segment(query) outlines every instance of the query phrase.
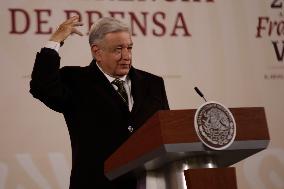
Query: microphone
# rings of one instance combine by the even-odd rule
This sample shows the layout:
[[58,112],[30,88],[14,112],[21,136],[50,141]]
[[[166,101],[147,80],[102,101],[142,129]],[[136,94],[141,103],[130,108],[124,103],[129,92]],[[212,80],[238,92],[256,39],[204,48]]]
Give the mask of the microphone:
[[196,87],[194,87],[195,90],[199,96],[203,98],[206,103],[207,101],[202,92]]

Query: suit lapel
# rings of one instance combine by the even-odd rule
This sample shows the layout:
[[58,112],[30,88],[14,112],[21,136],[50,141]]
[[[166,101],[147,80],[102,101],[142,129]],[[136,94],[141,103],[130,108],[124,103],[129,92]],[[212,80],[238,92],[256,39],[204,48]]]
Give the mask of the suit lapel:
[[130,70],[129,74],[131,81],[131,91],[133,98],[134,104],[131,113],[133,114],[137,113],[137,112],[143,101],[144,95],[146,91],[146,84],[147,84],[145,79],[136,69],[132,67]]
[[[93,60],[89,66],[90,68],[90,76],[92,79],[94,83],[92,85],[96,87],[97,89],[96,91],[106,98],[106,101],[109,102],[112,107],[117,107],[117,106],[125,111],[129,112],[128,108],[119,95],[115,90],[103,73],[100,71],[97,65],[95,60]],[[140,73],[133,67],[131,67],[129,74],[129,76],[131,80],[131,93],[133,97],[134,104],[131,113],[133,115],[137,113],[143,101],[144,96],[147,88],[147,82],[144,76]]]
[[104,96],[102,97],[106,99],[106,102],[110,103],[111,107],[118,107],[124,110],[125,111],[129,111],[127,106],[123,101],[117,92],[110,83],[109,81],[102,72],[101,72],[96,64],[95,60],[94,59],[90,65],[90,71],[91,75],[90,76],[92,79],[94,83],[92,85],[97,88],[96,92],[100,93],[100,96]]

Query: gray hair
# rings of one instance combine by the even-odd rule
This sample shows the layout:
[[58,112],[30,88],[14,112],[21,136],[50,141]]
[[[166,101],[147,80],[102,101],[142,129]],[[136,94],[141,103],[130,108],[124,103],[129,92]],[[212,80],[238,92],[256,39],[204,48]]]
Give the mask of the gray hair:
[[124,23],[114,18],[110,17],[104,17],[100,19],[95,23],[92,26],[89,33],[89,42],[90,46],[91,46],[100,42],[103,40],[106,34],[114,32],[121,32],[123,31],[131,33],[130,32],[129,26]]

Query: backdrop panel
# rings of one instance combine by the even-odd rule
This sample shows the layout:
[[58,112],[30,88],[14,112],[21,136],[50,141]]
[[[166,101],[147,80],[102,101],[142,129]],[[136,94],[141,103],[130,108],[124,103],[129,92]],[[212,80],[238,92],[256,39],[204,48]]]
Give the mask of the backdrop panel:
[[84,25],[79,29],[87,35],[82,37],[76,36],[71,36],[60,50],[62,58],[62,66],[71,65],[87,66],[90,62],[91,56],[87,34],[90,25],[101,16],[112,16],[127,22],[132,29],[134,45],[134,66],[164,77],[169,101],[171,109],[183,109],[196,108],[203,103],[202,99],[194,93],[193,87],[197,86],[201,89],[208,99],[218,101],[229,107],[241,107],[264,106],[266,112],[271,138],[271,142],[268,149],[235,165],[237,168],[238,186],[243,189],[284,189],[284,144],[283,140],[284,92],[284,40],[283,0],[275,0],[158,0],[63,0],[59,1],[29,0],[0,0],[0,18],[1,24],[0,37],[0,84],[1,88],[0,97],[0,189],[26,189],[30,188],[51,189],[64,189],[68,187],[71,162],[71,152],[68,132],[62,115],[50,110],[29,94],[29,82],[36,52],[41,48],[58,25],[67,18],[75,14],[79,15]]

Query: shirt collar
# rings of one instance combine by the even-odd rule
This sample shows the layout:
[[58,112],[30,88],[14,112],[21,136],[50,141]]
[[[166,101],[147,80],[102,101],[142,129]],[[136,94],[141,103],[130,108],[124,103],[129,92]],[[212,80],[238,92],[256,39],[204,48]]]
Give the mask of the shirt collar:
[[[113,77],[104,72],[100,66],[96,63],[96,64],[99,69],[106,77],[109,81],[110,83],[114,81],[116,78]],[[126,81],[127,77],[127,75],[125,75],[119,78],[119,79],[123,81]]]

